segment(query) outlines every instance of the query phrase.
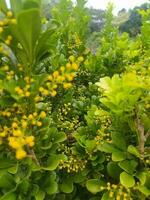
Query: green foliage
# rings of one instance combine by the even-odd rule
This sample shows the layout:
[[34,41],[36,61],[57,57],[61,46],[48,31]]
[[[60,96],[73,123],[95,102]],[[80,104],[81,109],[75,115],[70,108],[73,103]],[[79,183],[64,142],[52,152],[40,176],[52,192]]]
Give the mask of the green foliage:
[[7,7],[5,1],[0,1],[0,10],[2,18],[0,22],[0,140],[0,200],[81,200],[85,199],[94,200],[145,200],[150,198],[150,163],[149,159],[150,153],[150,68],[150,61],[149,24],[150,14],[149,10],[141,12],[142,16],[142,24],[141,33],[133,41],[126,33],[120,34],[118,30],[114,25],[113,6],[109,4],[105,17],[105,24],[102,31],[95,36],[99,42],[92,50],[86,47],[89,34],[89,13],[85,6],[86,0],[78,0],[74,7],[71,1],[61,0],[57,2],[52,2],[50,17],[46,19],[42,14],[41,1],[37,0],[16,1],[11,0],[11,11]]

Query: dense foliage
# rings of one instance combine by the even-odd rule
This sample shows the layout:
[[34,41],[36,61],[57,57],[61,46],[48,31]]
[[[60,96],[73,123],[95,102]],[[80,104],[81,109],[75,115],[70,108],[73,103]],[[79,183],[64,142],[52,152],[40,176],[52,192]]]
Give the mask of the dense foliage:
[[95,49],[86,48],[89,34],[89,26],[90,18],[89,13],[85,6],[86,0],[78,0],[75,6],[68,0],[62,0],[51,8],[51,18],[46,20],[40,0],[11,0],[11,10],[7,6],[5,0],[0,0],[0,200],[81,200],[85,199],[92,200],[148,200],[150,196],[150,90],[150,11],[141,11],[142,24],[141,31],[133,41],[127,33],[120,33],[113,23],[112,5],[110,4],[105,15],[105,23],[102,31],[97,35],[99,44]]

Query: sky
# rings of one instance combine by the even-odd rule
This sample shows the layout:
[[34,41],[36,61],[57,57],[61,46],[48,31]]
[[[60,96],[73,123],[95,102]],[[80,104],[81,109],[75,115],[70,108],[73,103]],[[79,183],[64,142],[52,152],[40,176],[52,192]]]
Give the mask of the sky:
[[[129,9],[130,8],[134,8],[134,7],[142,4],[146,2],[148,2],[148,0],[111,0],[111,2],[113,2],[115,6],[115,12],[117,12],[123,8]],[[87,5],[91,7],[105,9],[107,6],[108,2],[110,2],[110,0],[88,0],[88,1]]]
[[[148,0],[111,0],[111,2],[114,2],[115,8],[114,10],[115,12],[116,13],[123,8],[129,9],[130,8],[134,8],[135,6],[142,5],[140,4],[150,1]],[[97,8],[106,9],[108,2],[110,2],[110,0],[88,0],[87,5],[87,6]],[[9,2],[9,0],[5,0],[8,2]]]

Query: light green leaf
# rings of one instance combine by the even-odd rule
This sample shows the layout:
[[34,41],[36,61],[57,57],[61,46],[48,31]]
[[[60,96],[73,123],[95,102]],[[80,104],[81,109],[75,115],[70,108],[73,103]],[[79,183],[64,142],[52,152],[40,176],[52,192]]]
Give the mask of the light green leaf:
[[73,182],[71,178],[65,178],[67,179],[64,178],[63,182],[60,186],[61,191],[65,193],[71,193],[73,191],[74,187],[73,186]]
[[116,180],[119,180],[120,174],[122,171],[116,162],[109,162],[107,166],[107,170],[109,175]]
[[126,153],[118,150],[119,151],[114,151],[112,154],[112,160],[116,162],[121,161],[126,159]]
[[136,161],[132,160],[125,160],[123,161],[122,161],[118,164],[120,167],[121,168],[125,171],[130,174],[133,174],[138,164]]
[[10,193],[7,193],[3,196],[0,198],[0,200],[16,200],[17,198],[16,194],[12,192],[8,192]]
[[133,176],[128,174],[129,173],[123,172],[120,174],[120,181],[122,185],[128,188],[133,187],[135,185],[135,181]]
[[45,196],[45,192],[41,190],[39,190],[35,197],[36,200],[44,200]]
[[132,145],[128,146],[128,147],[127,151],[131,154],[137,157],[140,157],[140,154],[137,148]]
[[103,190],[103,187],[106,186],[105,182],[101,180],[97,179],[91,179],[92,180],[88,180],[86,183],[86,186],[89,191],[94,194],[95,194]]
[[62,160],[66,158],[64,156],[59,154],[60,155],[53,154],[55,155],[52,155],[48,158],[47,165],[46,167],[42,167],[42,169],[46,170],[51,171],[55,170],[58,166],[60,162],[60,160]]

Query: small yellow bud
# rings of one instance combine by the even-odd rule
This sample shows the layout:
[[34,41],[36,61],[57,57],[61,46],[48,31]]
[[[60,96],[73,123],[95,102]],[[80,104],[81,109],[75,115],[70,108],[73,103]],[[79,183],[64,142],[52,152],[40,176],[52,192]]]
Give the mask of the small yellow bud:
[[46,114],[43,110],[40,114],[41,119],[42,118],[45,118],[46,116]]
[[33,115],[31,114],[27,117],[31,120],[33,119]]
[[61,72],[64,72],[65,71],[65,67],[63,66],[61,66],[60,69]]
[[85,61],[84,60],[84,59],[81,55],[79,58],[78,56],[78,61],[81,62]]
[[63,85],[64,89],[67,89],[73,86],[72,85],[71,83],[64,83]]
[[20,149],[16,151],[16,157],[19,161],[20,160],[26,157],[27,153],[22,149]]
[[78,68],[78,65],[75,63],[72,64],[72,69],[74,70],[78,70],[79,66]]
[[57,94],[58,93],[54,90],[50,93],[52,97],[55,97]]
[[27,127],[27,122],[23,120],[22,123],[22,127],[25,128]]
[[42,126],[42,122],[39,121],[36,123],[38,127]]
[[56,70],[53,74],[53,77],[56,78],[59,76],[59,72],[57,71]]
[[1,26],[0,28],[0,33],[4,32],[3,31],[3,28]]
[[13,130],[13,136],[14,136],[18,137],[22,135],[22,134],[21,130],[17,129],[19,130]]
[[12,17],[13,15],[14,14],[10,11],[7,12],[7,17]]
[[72,54],[69,58],[70,61],[73,62],[75,61],[75,58]]
[[53,77],[50,75],[46,78],[50,81],[52,81]]
[[12,123],[12,128],[17,128],[18,126],[19,125],[15,122]]
[[25,96],[28,97],[29,97],[31,93],[28,91],[26,93],[25,91]]

